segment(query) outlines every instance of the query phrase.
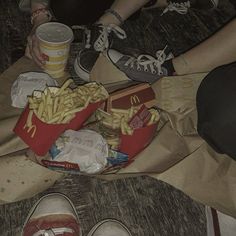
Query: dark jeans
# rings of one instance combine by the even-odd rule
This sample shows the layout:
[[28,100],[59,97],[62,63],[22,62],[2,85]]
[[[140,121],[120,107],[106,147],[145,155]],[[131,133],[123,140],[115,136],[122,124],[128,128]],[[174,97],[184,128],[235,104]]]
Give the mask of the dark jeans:
[[114,0],[51,0],[50,3],[50,7],[54,15],[58,21],[68,25],[70,26],[73,25],[85,25],[93,23],[102,15],[106,9],[109,9],[112,4]]
[[199,134],[210,146],[214,148],[217,152],[226,154],[230,156],[236,160],[236,63],[231,64],[219,67],[214,70],[207,75],[202,82],[198,90],[197,97],[198,123],[198,130]]
[[[58,21],[65,24],[70,26],[75,25],[86,25],[95,23],[104,13],[113,4],[114,0],[50,0],[50,7],[53,13],[57,20]],[[129,19],[134,20],[138,17],[139,17],[141,10],[138,10],[137,12],[132,15]]]

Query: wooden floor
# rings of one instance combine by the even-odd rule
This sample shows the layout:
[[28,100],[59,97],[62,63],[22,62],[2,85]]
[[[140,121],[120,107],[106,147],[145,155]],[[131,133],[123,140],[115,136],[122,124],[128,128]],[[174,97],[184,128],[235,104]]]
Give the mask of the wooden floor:
[[[206,235],[206,220],[204,210],[204,206],[194,201],[184,194],[169,185],[146,176],[119,180],[108,182],[103,180],[81,176],[68,176],[43,193],[36,196],[34,198],[11,204],[0,206],[0,236],[13,236],[18,235],[28,211],[37,199],[46,193],[53,192],[61,192],[66,194],[71,198],[75,205],[79,215],[83,232],[85,236],[91,227],[97,222],[105,218],[115,218],[124,222],[130,229],[134,236],[202,236]],[[161,49],[168,45],[173,54],[177,55],[192,47],[213,33],[235,15],[235,11],[232,4],[227,0],[221,0],[219,9],[212,11],[199,11],[192,8],[187,15],[180,15],[173,12],[160,16],[161,10],[154,9],[149,11],[142,12],[137,20],[127,21],[124,27],[128,35],[128,39],[123,41],[116,40],[113,46],[123,52],[130,53],[134,53],[143,52],[155,55],[156,50]],[[8,67],[23,54],[26,36],[30,28],[28,16],[19,12],[16,4],[17,0],[0,1],[0,27],[1,31],[0,42],[0,71],[4,70]],[[76,53],[80,44],[73,44],[73,50],[72,57],[70,61],[72,65]],[[72,66],[70,64],[69,68],[74,75]]]

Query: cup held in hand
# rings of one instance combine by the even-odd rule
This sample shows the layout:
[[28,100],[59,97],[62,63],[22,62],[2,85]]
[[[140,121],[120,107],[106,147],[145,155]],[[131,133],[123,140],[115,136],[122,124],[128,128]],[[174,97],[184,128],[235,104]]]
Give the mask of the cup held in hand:
[[36,30],[36,36],[39,41],[39,45],[42,55],[46,58],[44,67],[46,72],[54,78],[59,78],[63,76],[65,72],[65,68],[69,57],[70,45],[74,37],[71,28],[66,25],[56,22],[49,22],[39,26]]

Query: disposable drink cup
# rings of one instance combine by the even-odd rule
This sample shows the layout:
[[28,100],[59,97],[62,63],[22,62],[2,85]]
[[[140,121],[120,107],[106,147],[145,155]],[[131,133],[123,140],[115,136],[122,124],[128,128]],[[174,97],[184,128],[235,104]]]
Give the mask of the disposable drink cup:
[[69,55],[70,45],[73,40],[73,32],[69,26],[60,23],[54,22],[50,22],[40,25],[36,30],[36,35],[39,40],[39,44],[40,48],[42,54],[46,59],[44,68],[46,73],[50,75],[54,78],[58,78],[63,77],[68,59]]

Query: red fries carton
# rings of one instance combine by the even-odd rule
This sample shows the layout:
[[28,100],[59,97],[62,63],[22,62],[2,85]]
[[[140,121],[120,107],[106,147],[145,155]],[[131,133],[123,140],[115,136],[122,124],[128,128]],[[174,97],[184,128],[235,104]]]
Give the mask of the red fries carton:
[[152,140],[156,132],[160,117],[159,112],[153,108],[149,109],[144,105],[135,108],[133,106],[129,109],[115,109],[113,108],[111,113],[103,112],[105,111],[98,110],[97,117],[100,123],[100,129],[103,133],[106,138],[107,142],[111,149],[116,150],[122,153],[127,154],[130,161],[136,155],[144,149]]
[[[77,130],[81,128],[85,122],[91,115],[104,101],[108,95],[104,88],[100,85],[89,84],[91,85],[85,85],[86,87],[82,92],[80,96],[80,91],[68,89],[67,93],[65,93],[65,97],[62,93],[65,91],[65,84],[63,89],[55,89],[51,91],[46,90],[43,92],[39,92],[40,96],[33,97],[29,98],[29,103],[21,115],[13,131],[39,156],[43,156],[48,152],[52,145],[63,132],[68,129]],[[80,97],[87,95],[92,93],[92,94],[84,105]],[[90,92],[90,91],[94,85],[94,93]],[[70,81],[65,83],[68,87]],[[72,105],[75,104],[75,107]]]
[[94,103],[88,105],[83,111],[77,112],[75,117],[67,124],[48,124],[44,122],[37,118],[37,117],[33,112],[32,120],[32,124],[30,127],[26,127],[26,123],[29,113],[29,106],[27,106],[21,115],[13,131],[34,151],[37,155],[42,156],[46,154],[52,145],[63,132],[68,129],[77,130],[81,128],[83,124],[90,116],[103,102],[98,102]]
[[120,138],[120,146],[119,151],[120,151],[129,155],[129,159],[130,159],[134,158],[137,154],[146,148],[151,142],[156,132],[158,123],[154,123],[154,124],[149,125],[141,128],[135,129],[132,135],[124,135],[122,134]]
[[38,155],[41,156],[46,154],[54,142],[66,128],[67,124],[48,124],[43,122],[39,119],[37,117],[34,113],[32,119],[32,125],[29,127],[26,126],[26,122],[28,118],[29,112],[30,111],[29,106],[27,106],[21,115],[13,131]]

